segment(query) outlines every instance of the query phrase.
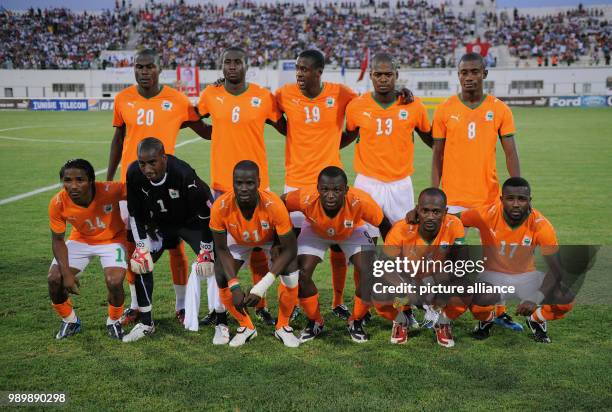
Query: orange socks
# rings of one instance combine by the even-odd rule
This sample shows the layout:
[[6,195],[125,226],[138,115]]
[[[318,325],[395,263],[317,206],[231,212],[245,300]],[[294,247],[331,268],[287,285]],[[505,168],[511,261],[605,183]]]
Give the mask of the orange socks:
[[53,308],[62,319],[67,322],[76,322],[76,316],[73,309],[73,305],[71,300],[69,297],[65,302],[58,304],[52,303]]
[[495,309],[493,305],[487,306],[470,305],[470,310],[472,313],[474,318],[480,321],[484,322],[493,320]]
[[[252,274],[253,285],[259,282],[267,273],[269,269],[268,264],[267,256],[263,250],[257,251],[252,251],[249,262]],[[263,297],[256,306],[256,309],[261,309],[266,307],[267,303],[265,297]]]
[[347,271],[347,267],[346,258],[343,252],[336,252],[330,249],[330,258],[332,273],[332,282],[333,292],[332,309],[339,305],[343,304],[343,295],[345,286]]
[[[398,313],[398,309],[394,308],[393,305],[378,305],[374,304],[375,308],[378,314],[384,318],[388,320],[394,321],[396,318]],[[409,306],[406,308],[410,308]]]
[[445,314],[448,319],[452,320],[456,319],[462,315],[467,309],[467,307],[463,305],[446,305],[443,310],[444,316]]
[[276,325],[276,329],[278,329],[289,325],[289,319],[298,301],[298,287],[290,288],[281,283],[280,283],[278,287],[278,296],[279,304],[278,317]]
[[241,327],[246,327],[250,329],[255,329],[251,319],[248,313],[244,314],[239,312],[235,307],[232,302],[232,294],[229,288],[219,288],[219,292],[221,300],[223,304],[226,308],[238,322]]
[[299,298],[300,305],[304,311],[305,315],[309,320],[313,320],[323,325],[323,319],[320,313],[319,302],[319,295],[318,293],[314,295],[306,298]]
[[179,245],[174,249],[169,249],[171,273],[172,271],[173,284],[178,285],[186,285],[189,273],[188,271],[189,263],[187,257],[185,253],[184,242],[180,241]]
[[545,321],[551,320],[555,320],[563,318],[573,307],[573,302],[568,304],[543,305],[536,310],[530,317],[531,320],[541,323]]
[[496,305],[495,310],[495,317],[499,317],[500,316],[506,312],[507,308],[505,305]]
[[369,305],[364,302],[363,302],[361,298],[355,295],[354,300],[354,306],[352,314],[349,319],[349,321],[358,320],[359,320],[363,319],[368,312],[370,307],[370,305]]

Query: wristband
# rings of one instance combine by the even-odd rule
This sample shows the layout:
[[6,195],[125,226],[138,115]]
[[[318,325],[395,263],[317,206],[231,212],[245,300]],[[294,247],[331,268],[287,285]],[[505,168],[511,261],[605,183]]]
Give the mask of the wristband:
[[260,297],[260,298],[264,296],[266,292],[269,288],[274,282],[277,276],[271,272],[269,272],[255,285],[254,285],[250,292],[251,293]]
[[240,287],[240,284],[237,278],[233,278],[228,281],[228,286],[230,289],[230,291],[233,291],[235,289]]

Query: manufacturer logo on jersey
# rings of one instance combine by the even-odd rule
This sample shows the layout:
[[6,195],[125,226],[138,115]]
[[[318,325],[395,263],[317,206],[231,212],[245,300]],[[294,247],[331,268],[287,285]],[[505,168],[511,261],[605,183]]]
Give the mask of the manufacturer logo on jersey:
[[333,237],[335,234],[335,230],[332,228],[328,228],[327,231],[327,233],[329,237]]
[[335,101],[333,97],[328,97],[326,100],[326,107],[330,108],[334,106]]
[[111,213],[113,208],[112,209],[112,204],[108,204],[104,205],[104,213],[107,214]]
[[399,119],[402,120],[407,120],[409,115],[407,110],[402,109],[402,110],[399,111]]
[[135,106],[133,102],[129,102],[126,104],[130,107],[134,108]]
[[531,245],[532,241],[531,237],[525,236],[522,241],[522,245]]
[[371,113],[369,112],[365,112],[364,110],[363,115],[371,119]]
[[174,189],[169,188],[169,195],[171,199],[175,199],[179,198],[179,191]]
[[450,115],[450,119],[452,119],[456,121],[459,121],[460,120],[460,116],[458,115]]
[[173,105],[172,102],[165,100],[161,103],[162,110],[166,111],[170,111],[171,110]]
[[353,228],[353,221],[351,220],[344,220],[344,227],[347,228]]
[[261,99],[257,97],[253,97],[251,100],[251,103],[252,107],[260,107],[261,103]]
[[265,230],[269,230],[270,228],[269,222],[263,220],[261,221],[260,221],[262,229]]
[[494,116],[493,111],[488,111],[485,116],[485,120],[488,121],[493,121]]
[[224,102],[224,98],[220,96],[216,96],[216,98],[222,105]]

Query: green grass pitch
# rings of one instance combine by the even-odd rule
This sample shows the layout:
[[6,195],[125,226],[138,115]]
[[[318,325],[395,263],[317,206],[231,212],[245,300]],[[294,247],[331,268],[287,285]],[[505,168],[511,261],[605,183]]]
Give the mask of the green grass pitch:
[[[352,344],[343,323],[330,315],[331,288],[328,262],[321,264],[315,277],[321,291],[321,303],[328,330],[321,338],[290,351],[272,337],[273,329],[257,323],[260,336],[243,348],[213,347],[211,327],[194,334],[183,330],[174,319],[174,294],[166,256],[156,267],[155,310],[158,330],[154,337],[126,346],[105,336],[106,293],[98,262],[93,262],[82,277],[81,295],[73,299],[83,323],[83,333],[59,343],[53,338],[60,323],[47,296],[46,273],[52,256],[46,209],[54,190],[0,206],[0,220],[4,234],[0,240],[0,392],[66,392],[71,408],[91,410],[209,409],[220,410],[335,410],[492,409],[599,410],[612,408],[612,340],[609,333],[612,315],[607,305],[578,305],[566,319],[549,323],[552,345],[535,344],[527,332],[517,333],[496,328],[492,337],[485,342],[473,341],[468,334],[474,322],[468,314],[455,323],[456,347],[449,350],[437,346],[431,333],[422,333],[400,347],[388,344],[390,325],[377,316],[367,328],[372,340],[363,345]],[[562,244],[612,244],[610,195],[612,187],[612,109],[518,109],[514,109],[517,126],[517,141],[523,174],[533,185],[534,205],[552,221]],[[64,113],[0,112],[0,198],[4,199],[58,182],[58,170],[65,160],[76,157],[87,158],[98,171],[106,167],[112,134],[111,113]],[[283,186],[284,139],[268,127],[266,134],[272,189],[278,192]],[[177,148],[177,156],[189,162],[205,180],[209,180],[209,142],[199,141]],[[431,159],[430,150],[419,141],[416,146],[414,184],[416,193],[428,185]],[[352,147],[342,151],[343,161],[352,178]],[[507,175],[502,154],[498,157],[498,168],[501,180]],[[182,131],[179,143],[196,137],[191,131]],[[270,307],[275,312],[276,291],[271,288]],[[346,298],[349,302],[353,289],[347,281]],[[305,325],[302,318],[296,328]]]

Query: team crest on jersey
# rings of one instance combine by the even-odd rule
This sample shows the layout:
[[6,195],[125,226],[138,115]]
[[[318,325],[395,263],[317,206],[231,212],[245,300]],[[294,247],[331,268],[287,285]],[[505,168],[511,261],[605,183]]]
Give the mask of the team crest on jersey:
[[269,222],[263,220],[261,221],[260,221],[262,229],[265,230],[269,230],[270,228]]
[[407,120],[409,115],[408,111],[404,109],[403,109],[399,111],[399,119],[402,120]]
[[494,115],[493,111],[488,111],[485,116],[485,120],[488,121],[492,121],[494,117]]
[[169,195],[171,199],[175,199],[179,198],[179,191],[174,189],[169,188]]
[[106,204],[105,206],[104,204],[103,210],[104,208],[104,213],[106,214],[111,213],[113,208],[112,209],[112,204]]
[[344,227],[347,228],[353,228],[353,221],[351,220],[344,220]]
[[531,237],[525,236],[522,241],[522,245],[531,245],[532,241]]
[[332,228],[328,228],[327,231],[327,233],[329,237],[333,237],[335,234],[335,230]]
[[326,100],[326,107],[330,108],[334,106],[335,101],[333,97],[328,97]]
[[449,247],[449,243],[445,241],[441,241],[443,242],[440,242],[440,247],[443,249],[445,249]]
[[162,110],[166,111],[170,111],[172,108],[172,102],[165,100],[161,103]]
[[260,107],[261,103],[261,99],[257,97],[253,97],[251,100],[251,103],[252,107]]

